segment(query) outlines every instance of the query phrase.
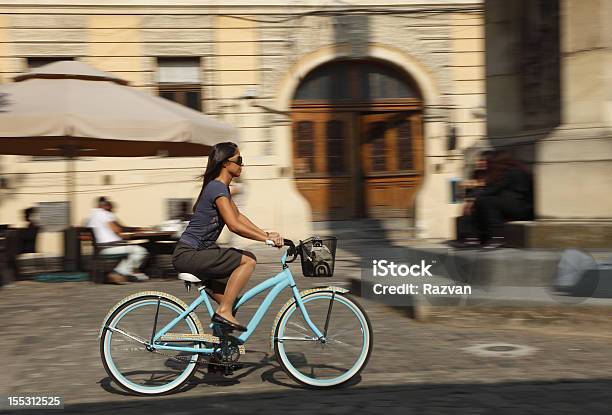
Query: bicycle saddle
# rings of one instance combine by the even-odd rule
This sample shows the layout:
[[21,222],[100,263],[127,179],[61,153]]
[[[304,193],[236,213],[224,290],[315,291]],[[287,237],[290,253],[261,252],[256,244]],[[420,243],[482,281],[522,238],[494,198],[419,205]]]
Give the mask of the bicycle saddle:
[[192,283],[197,285],[195,286],[201,288],[205,287],[201,279],[192,274],[188,273],[179,273],[178,277],[179,279],[184,281],[185,287],[188,292],[190,292]]
[[201,279],[200,279],[194,275],[189,273],[179,273],[178,276],[179,279],[187,282],[196,283],[200,283],[202,282]]

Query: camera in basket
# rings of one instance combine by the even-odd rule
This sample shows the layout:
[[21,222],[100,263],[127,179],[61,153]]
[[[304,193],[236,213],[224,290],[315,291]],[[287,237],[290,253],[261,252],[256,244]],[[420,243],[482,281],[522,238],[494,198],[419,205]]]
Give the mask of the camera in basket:
[[333,276],[336,242],[336,238],[332,237],[324,238],[314,237],[308,239],[302,243],[302,270],[305,277],[329,277]]

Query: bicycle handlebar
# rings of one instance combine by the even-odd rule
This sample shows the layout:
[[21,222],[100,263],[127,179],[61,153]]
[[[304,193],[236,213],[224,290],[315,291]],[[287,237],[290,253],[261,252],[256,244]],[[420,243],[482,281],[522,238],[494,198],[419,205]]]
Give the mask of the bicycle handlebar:
[[[286,251],[288,256],[292,256],[291,260],[286,260],[287,263],[293,262],[296,258],[299,252],[296,246],[292,240],[288,239],[284,239],[283,246],[286,246],[290,248]],[[275,246],[274,242],[271,240],[266,240],[265,242],[267,246]]]
[[[295,245],[293,241],[289,239],[284,239],[284,241],[283,246],[294,247],[295,247]],[[266,240],[265,243],[269,246],[274,246],[274,242],[271,240]]]

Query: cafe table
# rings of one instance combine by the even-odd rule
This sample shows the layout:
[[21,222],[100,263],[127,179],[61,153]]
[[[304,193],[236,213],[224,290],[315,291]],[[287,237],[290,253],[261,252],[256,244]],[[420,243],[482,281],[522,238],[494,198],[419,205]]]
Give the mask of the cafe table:
[[160,270],[158,256],[166,252],[173,247],[177,240],[174,236],[176,231],[142,230],[136,230],[122,233],[122,237],[132,243],[141,245],[146,248],[149,254],[146,265],[146,273],[153,277],[162,277],[164,273],[161,269]]

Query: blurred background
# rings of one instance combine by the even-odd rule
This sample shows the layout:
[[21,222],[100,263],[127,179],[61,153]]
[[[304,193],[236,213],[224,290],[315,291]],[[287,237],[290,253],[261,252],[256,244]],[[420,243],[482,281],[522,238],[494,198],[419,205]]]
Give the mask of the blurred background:
[[[450,238],[459,207],[451,192],[453,180],[464,176],[466,150],[483,144],[487,133],[485,118],[485,17],[482,2],[434,1],[428,4],[405,2],[326,3],[262,2],[208,6],[206,2],[186,1],[125,9],[120,1],[113,6],[93,6],[88,2],[48,2],[38,7],[8,1],[0,25],[0,82],[8,83],[21,74],[59,60],[78,60],[129,82],[130,86],[174,101],[239,127],[238,141],[246,163],[241,199],[245,211],[257,223],[297,239],[313,232],[311,222],[381,220],[380,226],[401,227],[423,238]],[[74,216],[77,223],[86,217],[98,195],[111,195],[118,205],[117,213],[128,223],[149,226],[171,218],[174,206],[184,200],[195,200],[201,184],[195,179],[205,168],[205,158],[96,158],[83,155],[75,161],[76,178]],[[65,161],[60,157],[2,156],[0,216],[6,224],[23,224],[22,210],[33,205],[39,207],[42,221],[41,250],[61,252],[61,234],[56,232],[66,226]]]
[[[0,223],[3,229],[37,227],[34,251],[58,258],[67,256],[66,228],[84,225],[99,196],[109,197],[122,224],[156,230],[184,217],[199,192],[206,156],[174,158],[166,151],[124,154],[130,157],[98,157],[84,144],[54,152],[42,141],[27,143],[29,135],[58,138],[46,123],[32,121],[35,130],[14,127],[35,108],[47,106],[45,115],[62,117],[47,89],[35,89],[35,78],[62,77],[64,72],[95,73],[129,89],[166,99],[235,128],[221,138],[238,142],[246,164],[240,181],[231,186],[240,209],[262,228],[277,230],[289,238],[302,239],[312,234],[335,234],[345,239],[454,241],[461,247],[491,243],[521,248],[608,248],[612,239],[612,198],[608,194],[612,179],[609,96],[610,80],[605,70],[609,37],[603,23],[610,10],[606,2],[579,3],[571,0],[331,2],[265,1],[227,4],[198,1],[95,4],[79,0],[32,3],[4,0],[0,26],[0,135],[4,138],[0,159]],[[89,134],[87,121],[74,114],[61,122],[64,135]],[[97,108],[122,103],[129,111],[148,113],[149,108],[110,94]],[[22,113],[11,99],[11,87],[29,86],[28,106]],[[155,125],[142,114],[123,123],[135,130]],[[249,243],[224,231],[223,243]],[[162,131],[158,138],[170,142],[185,139]],[[20,136],[20,150],[16,152],[13,137]],[[117,121],[111,117],[104,120],[110,129]],[[213,144],[220,137],[203,134]]]
[[[592,2],[588,8],[571,1],[468,1],[320,3],[262,2],[210,6],[205,2],[157,3],[124,9],[120,1],[106,7],[76,0],[23,5],[18,1],[5,1],[0,23],[0,82],[7,84],[17,76],[60,60],[76,60],[129,82],[130,87],[166,98],[224,121],[240,129],[237,137],[246,162],[240,199],[243,209],[257,223],[295,238],[332,227],[402,229],[415,238],[455,238],[455,217],[462,215],[460,180],[468,178],[479,150],[502,147],[527,164],[534,177],[535,223],[519,228],[520,241],[562,246],[570,222],[580,221],[580,233],[571,243],[587,239],[596,245],[608,237],[612,201],[605,190],[610,186],[608,78],[604,74],[606,35],[599,22],[605,17],[606,2]],[[142,226],[155,225],[172,218],[174,206],[197,196],[206,158],[95,158],[82,153],[75,163],[74,207],[65,191],[66,163],[62,157],[4,155],[0,161],[0,222],[23,226],[23,209],[38,206],[41,221],[40,250],[60,253],[62,237],[58,231],[67,226],[70,208],[77,224],[86,217],[97,195],[112,195],[125,222]],[[606,235],[594,236],[593,221],[597,229]]]

